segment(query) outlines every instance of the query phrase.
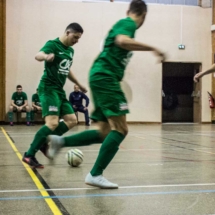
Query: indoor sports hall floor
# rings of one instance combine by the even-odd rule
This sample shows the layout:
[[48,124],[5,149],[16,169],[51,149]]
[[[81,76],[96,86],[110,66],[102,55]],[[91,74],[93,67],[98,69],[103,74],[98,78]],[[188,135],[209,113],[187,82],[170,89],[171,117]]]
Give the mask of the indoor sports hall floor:
[[[70,168],[65,159],[65,154],[68,148],[64,148],[56,159],[55,164],[51,164],[40,152],[36,155],[38,159],[46,168],[33,171],[19,160],[28,147],[35,133],[40,126],[29,127],[22,125],[12,127],[8,126],[2,126],[0,132],[0,215],[49,215],[53,214],[90,215],[208,215],[215,214],[215,125],[181,124],[164,124],[162,125],[129,125],[129,133],[116,156],[105,172],[104,176],[111,181],[119,184],[119,190],[103,190],[84,185],[84,178],[91,168],[98,153],[100,145],[94,145],[78,148],[84,152],[84,163],[78,168]],[[70,134],[87,129],[82,124],[66,134]],[[91,125],[90,129],[95,128]]]

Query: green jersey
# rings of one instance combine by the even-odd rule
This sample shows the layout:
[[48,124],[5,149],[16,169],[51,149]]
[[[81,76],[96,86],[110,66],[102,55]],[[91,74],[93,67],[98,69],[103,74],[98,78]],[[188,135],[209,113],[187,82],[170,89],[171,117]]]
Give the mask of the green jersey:
[[129,17],[126,18],[121,20],[116,23],[109,32],[105,40],[104,47],[102,51],[94,62],[90,72],[90,81],[102,79],[103,76],[110,76],[114,78],[118,81],[121,81],[124,75],[124,72],[127,65],[132,55],[132,52],[121,48],[116,45],[115,43],[115,39],[117,35],[125,35],[131,38],[134,38],[137,27],[136,23]]
[[42,51],[46,53],[47,54],[51,54],[52,52],[55,56],[53,62],[46,62],[45,60],[45,66],[44,73],[41,79],[39,87],[44,90],[55,90],[60,93],[64,93],[63,87],[66,81],[66,79],[69,73],[70,68],[72,64],[74,52],[73,48],[66,46],[57,38],[58,39],[48,41],[40,51]]
[[24,106],[25,100],[27,100],[27,96],[25,92],[21,92],[19,95],[17,92],[14,92],[11,99],[15,101],[13,102],[18,106],[22,106],[23,104]]
[[41,108],[41,103],[39,97],[40,96],[36,93],[32,95],[32,102],[34,102],[36,106],[40,106]]

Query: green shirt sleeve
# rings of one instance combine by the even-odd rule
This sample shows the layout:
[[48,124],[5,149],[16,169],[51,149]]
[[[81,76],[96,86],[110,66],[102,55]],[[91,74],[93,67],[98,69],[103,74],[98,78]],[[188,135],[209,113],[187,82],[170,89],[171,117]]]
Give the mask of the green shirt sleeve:
[[15,93],[13,93],[11,99],[11,100],[15,100]]
[[119,35],[124,35],[128,36],[132,38],[134,38],[134,36],[136,29],[136,25],[134,21],[132,20],[126,19],[121,20],[119,23],[118,23],[116,32],[116,36]]
[[47,54],[54,53],[55,47],[55,43],[54,45],[53,41],[47,41],[49,42],[45,42],[47,43],[39,50],[45,52]]
[[27,100],[27,95],[24,91],[23,93],[23,97],[24,101]]
[[33,94],[32,97],[32,102],[34,102],[34,95],[36,94]]

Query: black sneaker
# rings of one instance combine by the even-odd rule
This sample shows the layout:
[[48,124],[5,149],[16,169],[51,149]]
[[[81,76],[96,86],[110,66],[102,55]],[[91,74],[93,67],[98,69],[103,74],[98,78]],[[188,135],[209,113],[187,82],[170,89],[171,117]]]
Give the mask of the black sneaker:
[[47,143],[43,144],[43,145],[40,149],[40,150],[44,155],[46,157],[49,159],[51,159],[48,155],[49,144]]
[[25,152],[23,157],[22,160],[22,161],[26,163],[33,168],[44,168],[44,166],[38,162],[36,158],[31,156],[26,156],[26,152]]

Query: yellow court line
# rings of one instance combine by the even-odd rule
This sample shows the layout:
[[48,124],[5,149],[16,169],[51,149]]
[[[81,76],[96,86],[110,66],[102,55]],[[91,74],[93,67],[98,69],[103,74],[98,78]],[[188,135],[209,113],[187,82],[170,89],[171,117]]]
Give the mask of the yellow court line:
[[[41,195],[44,197],[50,197],[50,196],[46,190],[45,192],[45,189],[41,182],[40,181],[32,170],[28,165],[23,162],[22,161],[22,156],[18,150],[17,149],[13,142],[12,142],[10,138],[2,126],[1,129],[5,136],[8,141],[16,154],[17,155],[19,159],[22,163],[29,174],[37,187],[40,191]],[[44,198],[46,202],[50,208],[53,213],[53,214],[58,215],[62,215],[61,211],[59,209],[55,203],[51,198]]]

